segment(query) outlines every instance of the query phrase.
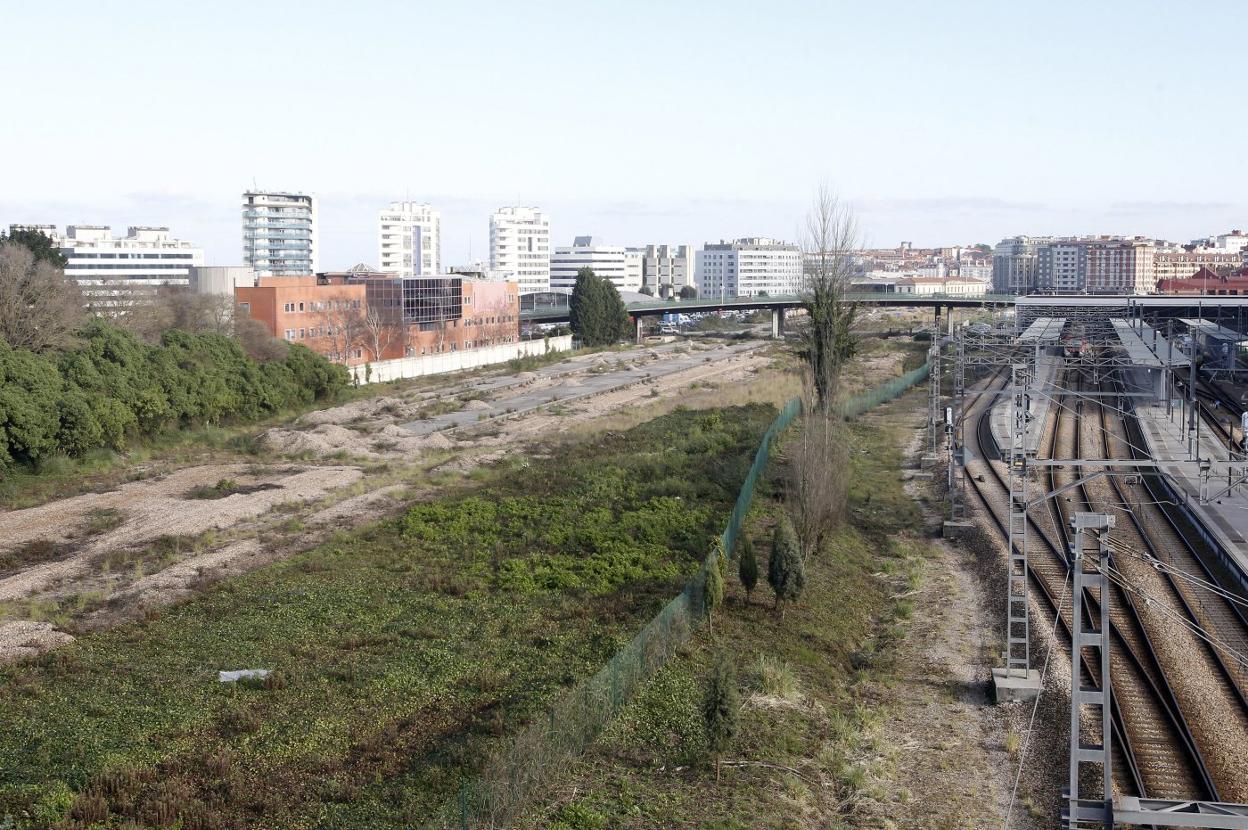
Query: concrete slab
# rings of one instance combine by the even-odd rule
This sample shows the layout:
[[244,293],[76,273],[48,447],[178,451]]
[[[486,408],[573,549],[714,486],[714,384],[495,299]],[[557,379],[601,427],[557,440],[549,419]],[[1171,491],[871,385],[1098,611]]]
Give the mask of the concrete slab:
[[1038,696],[1041,686],[1040,672],[1034,669],[1028,670],[1025,676],[1016,669],[1011,672],[1004,668],[992,668],[992,674],[996,702],[1003,703],[1034,700]]
[[963,537],[972,531],[975,526],[972,522],[966,521],[953,521],[945,520],[942,526],[942,537],[946,539],[955,540]]
[[[1029,411],[1031,418],[1026,444],[1028,453],[1034,455],[1037,451],[1052,399],[1059,393],[1052,387],[1063,363],[1061,356],[1043,355],[1038,364],[1037,376],[1033,380]],[[991,418],[992,432],[1003,452],[1008,452],[1013,428],[1011,396],[1002,393],[995,401]]]

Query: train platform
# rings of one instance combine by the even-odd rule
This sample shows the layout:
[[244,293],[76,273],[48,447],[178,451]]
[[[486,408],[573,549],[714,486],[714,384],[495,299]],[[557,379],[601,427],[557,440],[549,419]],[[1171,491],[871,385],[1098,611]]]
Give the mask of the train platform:
[[1207,492],[1212,498],[1209,504],[1200,504],[1201,480],[1199,464],[1191,459],[1179,407],[1176,401],[1169,417],[1164,403],[1137,405],[1136,412],[1152,457],[1204,526],[1244,570],[1248,572],[1248,484],[1238,486],[1230,493],[1219,495],[1226,489],[1228,469],[1238,476],[1248,471],[1248,463],[1238,460],[1230,461],[1227,447],[1207,424],[1200,425],[1199,457],[1211,461]]
[[[1037,451],[1051,402],[1058,392],[1052,388],[1065,359],[1055,355],[1042,355],[1037,365],[1037,375],[1032,384],[1029,411],[1031,418],[1026,441],[1027,454],[1034,456]],[[1013,428],[1011,398],[1008,385],[994,404],[991,419],[992,433],[1003,453],[1007,452],[1011,445]]]

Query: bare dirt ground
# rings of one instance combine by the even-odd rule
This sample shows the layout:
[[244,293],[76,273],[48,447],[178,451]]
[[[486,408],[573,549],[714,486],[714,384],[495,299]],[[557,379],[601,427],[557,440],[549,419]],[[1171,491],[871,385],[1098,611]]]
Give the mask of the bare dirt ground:
[[[431,491],[430,474],[462,473],[495,461],[537,439],[609,425],[635,411],[673,406],[713,386],[766,385],[759,372],[771,362],[764,342],[636,349],[581,357],[531,372],[447,379],[438,384],[314,412],[258,436],[255,462],[189,466],[98,493],[89,493],[30,508],[0,513],[0,552],[17,564],[0,571],[0,661],[26,656],[71,640],[74,633],[131,619],[150,608],[175,601],[216,580],[310,548],[335,533],[372,521]],[[591,375],[595,391],[534,406],[533,389],[549,389],[554,400],[566,388],[586,389]],[[414,431],[430,421],[466,411],[473,415],[435,424],[441,430],[422,435]]]
[[[980,574],[976,552],[932,538],[930,558],[924,563],[922,585],[909,596],[915,608],[905,636],[896,648],[896,682],[872,692],[892,715],[884,722],[880,739],[885,755],[896,755],[889,789],[898,796],[894,800],[873,805],[879,814],[868,817],[868,826],[907,828],[1001,828],[1010,812],[1009,827],[1024,830],[1045,826],[1032,808],[1028,789],[1009,809],[1020,747],[1014,743],[1030,714],[1030,706],[997,706],[991,698],[990,655],[996,623]],[[941,515],[925,476],[916,468],[924,437],[920,432],[908,450],[912,476],[906,488],[924,507],[933,535],[939,531]]]

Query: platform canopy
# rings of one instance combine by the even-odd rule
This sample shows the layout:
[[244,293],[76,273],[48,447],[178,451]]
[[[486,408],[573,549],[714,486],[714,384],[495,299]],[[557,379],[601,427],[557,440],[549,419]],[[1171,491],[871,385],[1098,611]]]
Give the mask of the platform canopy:
[[1190,332],[1200,334],[1218,340],[1238,342],[1245,339],[1243,334],[1236,331],[1206,320],[1189,318],[1181,318],[1180,321],[1187,326]]
[[1043,317],[1035,319],[1018,338],[1021,343],[1056,342],[1060,339],[1066,322],[1066,318],[1058,318]]
[[1132,365],[1159,368],[1169,365],[1173,367],[1189,365],[1189,358],[1178,349],[1173,347],[1149,325],[1143,324],[1143,335],[1126,320],[1112,318],[1110,321],[1118,338]]

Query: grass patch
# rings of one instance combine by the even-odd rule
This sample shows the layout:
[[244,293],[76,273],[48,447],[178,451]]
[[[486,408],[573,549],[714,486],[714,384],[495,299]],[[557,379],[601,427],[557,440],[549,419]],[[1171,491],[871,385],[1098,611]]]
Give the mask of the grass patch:
[[[564,794],[576,793],[576,805],[604,818],[611,828],[705,828],[876,827],[880,824],[856,822],[857,805],[893,797],[882,781],[891,759],[877,741],[887,713],[870,701],[866,688],[888,684],[892,672],[890,647],[914,608],[906,598],[890,599],[918,561],[922,516],[902,489],[900,473],[904,431],[869,418],[847,425],[851,453],[848,518],[823,550],[808,560],[806,595],[780,619],[772,611],[766,582],[750,605],[732,567],[725,604],[712,635],[704,626],[687,646],[638,692],[590,750],[552,783],[547,801],[535,805],[517,827],[535,830],[560,820]],[[721,652],[734,656],[743,688],[758,693],[746,698],[737,734],[719,785],[708,756],[700,708],[710,667]],[[779,464],[774,462],[764,475],[746,526],[765,574],[771,530],[783,507]]]
[[[696,566],[721,526],[774,408],[755,404],[718,413],[681,411],[592,442],[566,446],[558,457],[503,465],[480,481],[457,484],[452,494],[355,533],[339,535],[313,551],[218,584],[185,603],[0,670],[0,770],[0,824],[11,815],[18,829],[52,825],[78,810],[96,815],[102,798],[111,822],[211,827],[274,827],[406,827],[426,819],[504,736],[541,712],[546,701],[598,667],[672,594]],[[150,570],[198,541],[169,537],[117,565]],[[265,667],[282,679],[269,684],[217,684],[216,670]],[[594,821],[569,813],[562,821]]]

